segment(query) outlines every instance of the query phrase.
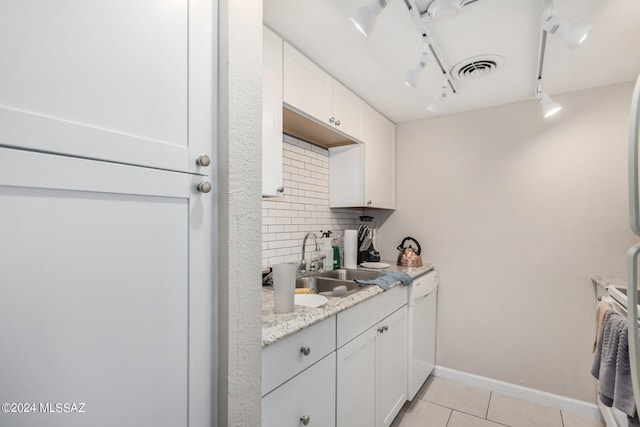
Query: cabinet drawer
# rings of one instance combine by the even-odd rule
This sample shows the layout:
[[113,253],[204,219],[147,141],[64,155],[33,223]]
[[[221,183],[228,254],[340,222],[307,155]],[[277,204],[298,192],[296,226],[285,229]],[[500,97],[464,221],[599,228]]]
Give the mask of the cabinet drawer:
[[[279,342],[266,347],[262,351],[262,392],[263,396],[289,379],[335,350],[336,338],[336,318],[332,317],[305,329]],[[308,355],[303,352],[303,348],[309,348]]]
[[308,417],[308,426],[325,427],[335,426],[335,419],[336,389],[335,385],[336,361],[335,351],[319,362],[262,398],[262,427],[299,427],[303,425],[301,417]]
[[369,299],[359,304],[354,307],[337,314],[337,348],[339,348],[402,306],[407,304],[408,292],[406,286],[398,285],[383,293]]

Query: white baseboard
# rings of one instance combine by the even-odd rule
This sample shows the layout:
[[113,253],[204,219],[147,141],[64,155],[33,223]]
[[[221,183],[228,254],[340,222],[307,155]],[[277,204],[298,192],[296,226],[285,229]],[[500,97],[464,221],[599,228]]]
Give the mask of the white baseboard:
[[439,366],[436,366],[433,373],[437,377],[447,379],[464,384],[500,393],[506,395],[519,398],[544,405],[575,413],[585,417],[597,419],[601,418],[600,410],[596,404],[591,403],[522,386],[476,375]]

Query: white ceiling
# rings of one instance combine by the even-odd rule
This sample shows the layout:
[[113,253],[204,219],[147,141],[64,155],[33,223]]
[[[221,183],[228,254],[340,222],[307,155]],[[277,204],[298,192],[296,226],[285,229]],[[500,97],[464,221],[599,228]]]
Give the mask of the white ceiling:
[[[422,42],[403,0],[389,0],[388,6],[382,11],[372,32],[366,38],[350,23],[349,16],[369,0],[264,0],[264,23],[372,106],[396,123],[434,116],[425,108],[441,90],[442,75],[432,56],[417,88],[411,89],[403,83],[405,71],[416,64],[422,48]],[[504,64],[492,73],[475,79],[454,79],[458,93],[448,96],[443,114],[457,112],[534,99],[544,0],[479,0],[464,7],[458,16],[448,21],[431,23],[428,27],[439,53],[449,69],[464,59],[483,54],[493,54],[504,57]],[[572,51],[557,38],[550,35],[547,39],[543,73],[544,90],[551,95],[635,80],[640,72],[640,0],[554,0],[553,15],[566,18],[573,22],[589,22],[594,26],[585,42]]]

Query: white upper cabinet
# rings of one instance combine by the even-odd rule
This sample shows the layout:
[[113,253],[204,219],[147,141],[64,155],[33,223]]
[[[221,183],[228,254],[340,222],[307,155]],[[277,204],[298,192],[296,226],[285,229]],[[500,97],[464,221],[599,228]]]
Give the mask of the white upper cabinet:
[[395,159],[396,147],[396,125],[370,107],[366,106],[365,130],[364,165],[364,196],[365,206],[378,208],[395,209],[396,201],[396,163]]
[[276,196],[282,194],[283,190],[282,142],[283,138],[282,110],[283,94],[283,67],[282,63],[283,53],[283,42],[281,38],[264,26],[263,39],[263,106],[262,129],[262,196]]
[[334,125],[341,131],[357,140],[363,140],[365,116],[365,103],[358,97],[334,79],[333,84],[333,117],[335,117]]
[[332,112],[332,90],[333,78],[317,66],[289,44],[284,41],[284,93],[283,97],[284,103],[322,122],[327,124]]
[[[189,19],[189,4],[185,1],[161,2],[154,0],[142,0],[135,3],[125,0],[94,3],[89,9],[83,1],[73,0],[49,1],[27,0],[10,3],[10,13],[0,13],[0,28],[9,36],[0,38],[0,57],[9,58],[11,65],[0,68],[0,140],[3,144],[41,151],[174,170],[193,172],[195,168],[188,151],[188,116],[191,43],[188,37]],[[26,47],[15,51],[17,42],[23,42]]]
[[389,209],[395,209],[396,199],[395,125],[379,113],[370,107],[366,105],[364,144],[359,144],[329,149],[330,165],[330,207],[363,207]]
[[358,141],[362,141],[364,134],[363,130],[365,103],[359,98],[285,41],[284,46],[284,94],[283,98],[285,105],[316,120],[321,123],[347,135]]

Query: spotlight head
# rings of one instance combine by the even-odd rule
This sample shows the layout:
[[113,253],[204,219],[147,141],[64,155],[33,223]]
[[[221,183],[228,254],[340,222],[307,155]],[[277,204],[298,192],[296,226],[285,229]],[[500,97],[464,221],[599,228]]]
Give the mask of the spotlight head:
[[421,68],[418,66],[415,67],[407,70],[405,74],[405,76],[404,83],[408,86],[414,88],[418,87],[417,86],[419,81]]
[[544,30],[561,38],[569,48],[573,49],[580,44],[587,38],[588,34],[592,27],[592,24],[576,23],[571,23],[556,17],[551,16],[543,24]]
[[413,88],[417,87],[420,77],[420,75],[427,64],[427,55],[426,51],[421,54],[418,62],[414,68],[408,69],[405,73],[405,79],[404,81],[406,85]]
[[359,31],[366,36],[371,32],[375,24],[377,18],[380,13],[387,5],[387,0],[370,0],[369,3],[357,9],[354,15],[350,19]]
[[443,111],[444,107],[444,102],[447,96],[446,90],[447,86],[443,85],[441,92],[427,107],[427,110],[435,114],[439,114]]
[[563,107],[556,102],[552,100],[546,92],[541,91],[541,92],[536,93],[536,97],[538,100],[544,117],[547,118],[553,115],[559,111]]

